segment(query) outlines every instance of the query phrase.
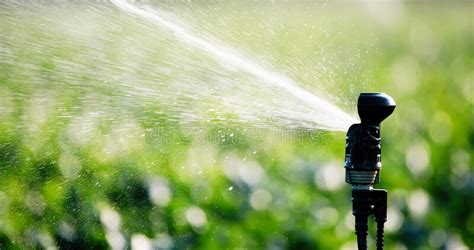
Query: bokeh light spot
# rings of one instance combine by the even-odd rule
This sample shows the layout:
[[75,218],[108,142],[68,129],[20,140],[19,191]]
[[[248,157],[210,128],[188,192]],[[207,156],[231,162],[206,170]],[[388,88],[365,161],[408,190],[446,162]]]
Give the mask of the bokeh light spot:
[[267,209],[271,205],[272,199],[273,199],[271,194],[267,191],[263,189],[258,189],[253,192],[252,193],[250,197],[250,203],[252,207],[256,210],[263,210]]
[[417,177],[423,174],[426,170],[430,161],[430,152],[428,147],[425,143],[419,142],[408,147],[406,151],[405,157],[405,161],[408,168],[412,174],[416,177]]

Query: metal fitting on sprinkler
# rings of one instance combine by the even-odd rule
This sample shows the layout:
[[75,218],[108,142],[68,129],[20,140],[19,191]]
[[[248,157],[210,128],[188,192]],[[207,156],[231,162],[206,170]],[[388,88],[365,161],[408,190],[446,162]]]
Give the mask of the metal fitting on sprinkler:
[[380,179],[381,163],[381,147],[380,124],[384,119],[391,115],[396,106],[395,101],[389,95],[382,93],[361,93],[358,99],[358,111],[361,122],[360,124],[354,124],[349,128],[346,138],[346,152],[345,156],[346,182],[352,185],[352,191],[353,213],[355,217],[355,226],[359,250],[367,248],[368,222],[368,217],[373,214],[377,223],[377,249],[383,249],[383,227],[386,220],[387,198],[387,190],[373,189],[373,185],[379,183]]

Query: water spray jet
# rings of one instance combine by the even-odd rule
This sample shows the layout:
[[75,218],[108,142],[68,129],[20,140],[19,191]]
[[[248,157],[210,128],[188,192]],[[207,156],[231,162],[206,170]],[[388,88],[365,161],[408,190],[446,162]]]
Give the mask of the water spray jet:
[[377,249],[383,249],[383,227],[386,220],[387,202],[387,191],[382,189],[374,189],[372,186],[380,182],[381,160],[381,146],[380,123],[386,118],[391,115],[397,105],[391,96],[383,93],[361,93],[358,99],[358,113],[362,123],[354,124],[349,128],[346,138],[346,152],[345,156],[346,182],[352,185],[352,191],[353,213],[355,217],[355,228],[359,250],[367,250],[368,220],[369,215],[374,215],[377,226]]
[[[177,18],[171,13],[137,2],[124,0],[110,0],[113,4],[123,11],[148,20],[172,34],[181,43],[204,53],[224,68],[232,69],[239,72],[243,75],[255,77],[254,81],[260,85],[255,86],[259,91],[265,87],[274,91],[287,95],[291,98],[292,102],[288,105],[286,99],[279,102],[282,106],[278,107],[273,103],[266,109],[268,109],[263,116],[270,114],[276,109],[284,110],[286,114],[280,122],[282,125],[297,124],[297,127],[304,127],[312,129],[321,129],[333,131],[345,131],[356,119],[351,115],[345,112],[329,101],[320,95],[316,95],[300,87],[299,83],[287,76],[274,70],[266,65],[258,62],[246,54],[207,34],[202,33],[196,29]],[[247,103],[239,104],[237,112],[242,112],[242,106]],[[250,105],[249,110],[255,109],[255,105]],[[302,109],[301,111],[295,112],[295,108]],[[247,116],[245,113],[242,117]]]

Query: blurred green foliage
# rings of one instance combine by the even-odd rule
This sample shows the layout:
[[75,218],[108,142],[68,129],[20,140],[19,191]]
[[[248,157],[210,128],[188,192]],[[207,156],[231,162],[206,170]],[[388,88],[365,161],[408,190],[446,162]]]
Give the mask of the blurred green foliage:
[[[196,138],[189,129],[174,118],[172,105],[128,96],[113,83],[116,79],[133,83],[154,79],[152,64],[166,60],[176,46],[164,49],[156,39],[173,41],[172,35],[154,34],[154,25],[119,12],[114,6],[81,3],[31,4],[8,4],[0,4],[0,200],[0,245],[4,248],[114,248],[151,246],[161,249],[290,249],[350,249],[355,248],[349,186],[343,184],[344,132],[335,132],[248,128],[240,124],[212,124],[200,129],[205,138]],[[389,190],[389,210],[386,234],[386,249],[451,249],[474,248],[474,150],[474,39],[471,3],[347,3],[300,2],[296,3],[204,2],[169,4],[161,6],[209,33],[233,46],[246,51],[299,81],[309,90],[318,93],[330,93],[326,97],[354,113],[354,102],[359,92],[382,91],[394,96],[398,106],[393,116],[383,123],[383,171],[380,186]],[[129,53],[141,46],[148,48],[142,56]],[[184,70],[191,78],[195,72]]]

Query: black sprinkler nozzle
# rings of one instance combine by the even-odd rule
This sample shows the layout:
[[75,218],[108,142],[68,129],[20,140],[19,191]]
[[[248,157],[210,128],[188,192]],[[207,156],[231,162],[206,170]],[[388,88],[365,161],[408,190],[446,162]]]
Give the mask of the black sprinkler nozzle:
[[361,123],[352,125],[347,132],[345,162],[344,166],[346,170],[346,182],[352,185],[352,192],[353,214],[355,217],[355,231],[359,250],[363,250],[368,249],[367,243],[368,227],[368,216],[373,215],[377,223],[377,249],[382,250],[384,245],[383,240],[383,228],[386,220],[387,200],[387,191],[380,189],[373,189],[373,185],[380,181],[381,159],[381,147],[380,124],[382,121],[392,114],[396,106],[395,101],[389,95],[382,93],[361,93],[358,99],[358,112],[361,119]]
[[371,189],[374,184],[378,183],[380,178],[381,160],[381,152],[380,123],[394,111],[396,105],[394,99],[383,93],[361,93],[358,99],[358,112],[361,119],[361,123],[352,125],[347,132],[346,141],[346,153],[345,158],[346,178],[346,182],[352,185],[354,189]]
[[357,103],[359,117],[361,118],[361,123],[363,124],[380,126],[380,123],[385,119],[392,114],[396,106],[394,99],[388,95],[384,93],[361,93],[358,99],[358,105]]

